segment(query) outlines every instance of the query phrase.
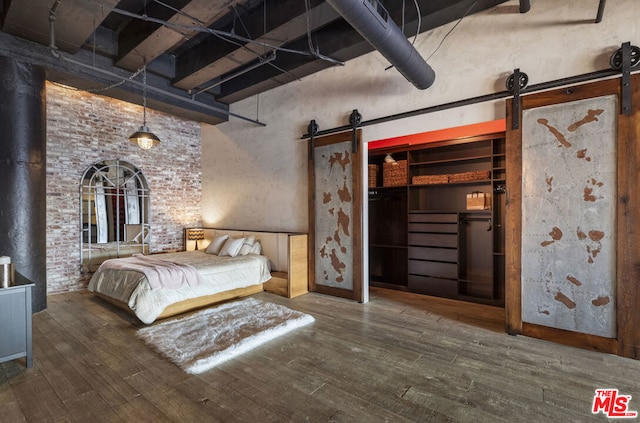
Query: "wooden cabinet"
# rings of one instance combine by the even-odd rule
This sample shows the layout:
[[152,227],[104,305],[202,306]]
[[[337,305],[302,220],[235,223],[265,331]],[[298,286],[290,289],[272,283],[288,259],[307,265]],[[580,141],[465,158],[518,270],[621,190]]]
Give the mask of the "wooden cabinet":
[[26,367],[32,367],[32,311],[31,290],[34,284],[27,281],[24,284],[16,274],[17,285],[6,288],[0,288],[0,363],[15,359],[22,357],[26,357]]
[[[369,187],[369,233],[370,281],[371,285],[405,290],[427,294],[500,305],[504,305],[504,221],[506,173],[504,133],[477,137],[375,151],[370,152],[369,162],[381,166],[388,152],[397,160],[407,160],[408,170],[406,185],[390,187],[381,186]],[[487,208],[483,210],[467,210],[467,194],[478,193],[488,197]],[[374,180],[381,184],[384,178],[378,177]]]

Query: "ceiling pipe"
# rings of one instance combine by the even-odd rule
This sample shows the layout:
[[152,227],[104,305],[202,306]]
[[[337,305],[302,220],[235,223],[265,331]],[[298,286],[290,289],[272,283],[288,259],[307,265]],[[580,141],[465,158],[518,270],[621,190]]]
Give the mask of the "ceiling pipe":
[[600,0],[599,3],[597,14],[596,18],[595,23],[599,23],[601,22],[603,17],[604,11],[606,4],[606,0]]
[[435,79],[435,73],[405,36],[395,23],[391,19],[389,14],[377,0],[326,0],[330,5],[361,35],[375,48],[409,81],[419,89],[425,89],[431,86]]
[[520,0],[520,13],[526,13],[529,11],[531,7],[530,0]]

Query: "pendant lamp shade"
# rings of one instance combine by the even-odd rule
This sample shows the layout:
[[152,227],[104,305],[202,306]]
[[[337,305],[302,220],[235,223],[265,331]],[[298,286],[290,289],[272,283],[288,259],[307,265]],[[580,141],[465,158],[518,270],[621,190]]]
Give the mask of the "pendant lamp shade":
[[143,123],[139,130],[135,132],[129,137],[129,141],[137,144],[140,148],[144,150],[148,150],[157,145],[160,144],[160,139],[154,134],[150,131],[146,123],[146,63],[143,68]]
[[160,144],[160,140],[156,135],[152,133],[146,125],[143,125],[134,133],[129,137],[129,141],[137,144],[140,148],[144,150],[148,150],[155,146]]

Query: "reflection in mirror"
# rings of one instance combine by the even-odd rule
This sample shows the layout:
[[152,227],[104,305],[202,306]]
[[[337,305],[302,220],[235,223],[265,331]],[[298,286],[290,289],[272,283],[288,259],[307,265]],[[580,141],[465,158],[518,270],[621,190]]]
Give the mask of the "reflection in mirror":
[[99,161],[87,168],[82,177],[80,193],[81,201],[80,225],[81,231],[81,259],[83,272],[94,272],[105,259],[130,256],[136,253],[148,254],[149,250],[150,229],[149,224],[149,189],[146,179],[140,169],[128,162],[117,159]]

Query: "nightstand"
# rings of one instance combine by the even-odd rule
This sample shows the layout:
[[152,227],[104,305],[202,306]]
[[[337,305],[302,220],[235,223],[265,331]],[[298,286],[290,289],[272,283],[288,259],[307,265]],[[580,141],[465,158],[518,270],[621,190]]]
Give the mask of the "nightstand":
[[264,290],[276,294],[289,298],[293,298],[308,293],[308,234],[292,234],[288,236],[288,272],[277,271],[271,273],[271,279],[263,284]]
[[0,288],[0,363],[16,359],[22,357],[26,357],[26,367],[32,368],[32,305],[31,292],[34,285],[24,278],[16,274],[16,284],[7,288]]

